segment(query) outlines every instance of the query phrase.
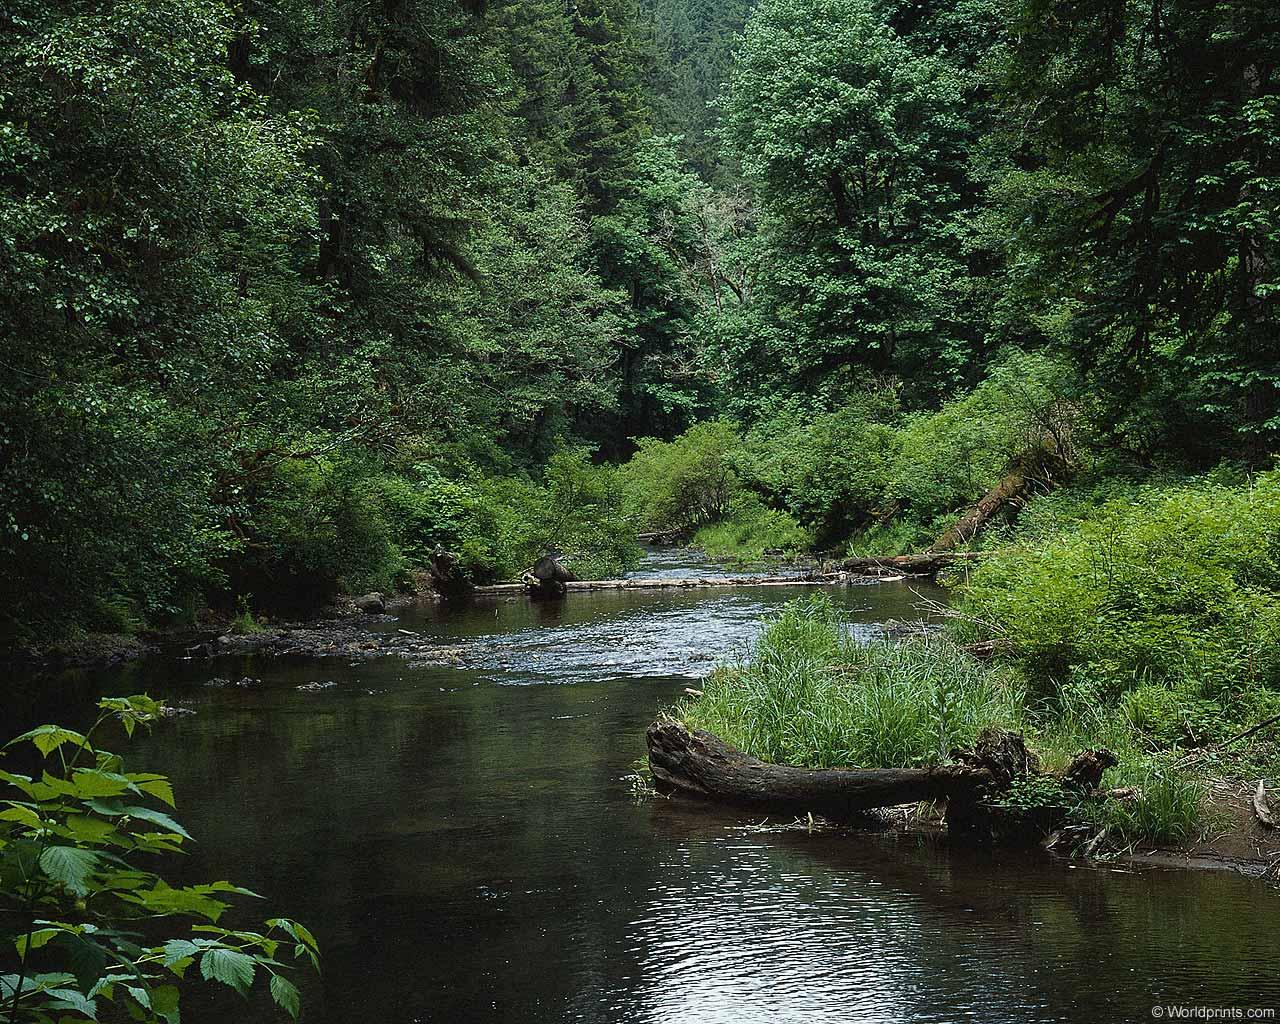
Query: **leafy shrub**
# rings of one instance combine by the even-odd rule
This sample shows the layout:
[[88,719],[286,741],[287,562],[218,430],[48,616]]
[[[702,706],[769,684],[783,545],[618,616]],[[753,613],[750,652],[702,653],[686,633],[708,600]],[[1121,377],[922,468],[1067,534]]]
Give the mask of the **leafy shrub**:
[[725,518],[741,488],[741,482],[733,462],[742,442],[735,427],[725,420],[712,420],[695,425],[673,441],[644,438],[637,439],[638,451],[621,470],[632,513],[643,528],[656,531],[692,531],[701,526]]
[[386,475],[378,477],[370,486],[390,535],[405,563],[417,567],[425,566],[438,546],[453,551],[459,550],[477,512],[481,497],[475,487],[465,482],[448,480],[431,466],[421,466],[407,476]]
[[1247,487],[1193,486],[1141,492],[1134,500],[1107,503],[1073,529],[1034,541],[981,565],[964,588],[962,608],[975,622],[970,633],[1001,639],[1040,690],[1051,690],[1081,672],[1099,684],[1103,697],[1150,684],[1207,697],[1248,686],[1275,687],[1280,681],[1280,476],[1271,472]]
[[814,413],[793,404],[752,428],[738,462],[740,473],[815,533],[819,543],[828,544],[887,511],[886,494],[900,443],[897,431],[890,425],[897,412],[897,393],[890,388],[861,391],[833,413]]
[[994,485],[1014,457],[1038,445],[1049,435],[1063,454],[1075,451],[1079,412],[1069,397],[1071,376],[1063,365],[1042,354],[1012,351],[991,366],[984,381],[966,396],[947,402],[938,412],[910,417],[902,427],[897,458],[887,485],[888,497],[922,521],[972,503]]
[[1184,773],[1144,762],[1139,770],[1128,773],[1119,780],[1134,789],[1133,797],[1125,800],[1113,799],[1081,805],[1076,814],[1089,824],[1105,829],[1111,837],[1129,842],[1177,843],[1197,833],[1202,817],[1203,805],[1207,790],[1203,782]]
[[569,449],[558,452],[549,459],[541,485],[512,477],[483,481],[477,487],[478,496],[463,527],[460,551],[464,565],[476,579],[512,579],[549,551],[562,552],[569,568],[583,578],[619,575],[639,559],[640,553],[619,472],[615,467],[593,464],[586,449]]
[[[8,744],[29,743],[44,760],[41,778],[0,770],[4,799],[0,801],[0,922],[0,1007],[8,1023],[129,1019],[147,1024],[179,1024],[180,987],[197,963],[201,978],[217,981],[246,996],[256,981],[264,980],[275,1002],[296,1020],[301,1002],[284,957],[318,968],[319,950],[307,928],[283,917],[267,921],[262,932],[221,926],[231,896],[254,897],[253,893],[224,881],[181,887],[169,885],[153,868],[159,858],[182,853],[191,836],[167,813],[174,804],[172,786],[163,774],[126,772],[121,756],[103,749],[95,738],[108,719],[121,721],[128,734],[162,714],[161,705],[144,696],[100,700],[101,715],[86,735],[55,725],[39,726]],[[161,940],[161,931],[182,924]]]
[[735,498],[728,517],[720,522],[702,527],[695,535],[693,543],[715,559],[740,562],[758,562],[769,556],[796,555],[812,547],[813,537],[790,514],[768,507],[755,493],[743,492]]
[[289,459],[279,462],[249,497],[243,549],[232,561],[229,576],[236,592],[252,594],[260,604],[294,607],[316,606],[343,589],[349,592],[388,588],[400,565],[400,556],[391,538],[372,479],[363,466],[349,461],[320,458],[312,460]]
[[1018,722],[1021,693],[1011,680],[988,670],[945,638],[934,634],[900,642],[882,640],[863,645],[854,641],[828,598],[793,602],[768,622],[746,661],[719,670],[705,681],[702,697],[682,704],[678,713],[691,728],[706,729],[748,753],[769,761],[809,767],[883,767],[933,764],[944,758],[951,747],[969,744],[984,727]]
[[1146,685],[1129,692],[1124,697],[1123,710],[1136,729],[1164,746],[1199,746],[1227,738],[1230,730],[1228,715],[1220,702],[1157,686]]

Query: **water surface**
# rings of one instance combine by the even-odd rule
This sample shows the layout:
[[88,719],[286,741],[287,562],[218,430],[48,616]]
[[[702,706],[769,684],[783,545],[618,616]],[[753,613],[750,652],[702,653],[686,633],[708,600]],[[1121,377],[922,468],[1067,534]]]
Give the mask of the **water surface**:
[[[164,692],[196,713],[167,721],[133,747],[140,762],[173,775],[181,817],[200,842],[180,871],[189,879],[227,877],[271,896],[261,916],[284,911],[311,925],[324,947],[324,976],[304,985],[306,1020],[325,1024],[494,1021],[681,1022],[985,1021],[1148,1021],[1151,1005],[1279,1006],[1280,897],[1267,885],[1223,873],[1093,870],[1003,853],[957,850],[918,838],[767,831],[729,815],[664,800],[636,801],[628,783],[648,722],[719,659],[744,649],[764,612],[810,590],[768,589],[576,593],[559,605],[504,599],[455,611],[428,607],[382,627],[426,634],[457,650],[455,667],[413,667],[399,658],[352,664],[337,659],[152,661],[109,677],[64,680],[58,702],[87,698],[93,688]],[[866,636],[887,620],[915,618],[919,587],[898,583],[830,591]],[[202,994],[188,1005],[186,1021],[254,1023],[274,1019],[269,1006]],[[208,687],[210,677],[261,677],[259,688]],[[707,575],[670,555],[647,571]]]

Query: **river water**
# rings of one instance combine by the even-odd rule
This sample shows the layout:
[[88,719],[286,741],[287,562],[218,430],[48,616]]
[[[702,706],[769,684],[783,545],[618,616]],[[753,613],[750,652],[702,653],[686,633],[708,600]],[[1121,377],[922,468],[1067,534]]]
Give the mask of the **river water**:
[[[377,628],[410,630],[456,648],[456,666],[416,668],[394,657],[357,664],[335,659],[182,661],[155,659],[112,674],[65,677],[51,698],[64,708],[96,691],[162,693],[195,713],[168,720],[131,746],[132,765],[167,771],[174,779],[181,818],[199,842],[179,872],[187,879],[229,878],[270,896],[256,915],[286,913],[308,923],[323,944],[323,978],[303,980],[305,1021],[329,1024],[493,1021],[546,1022],[1014,1022],[1151,1020],[1153,1006],[1280,1007],[1280,896],[1273,887],[1226,873],[1086,869],[1031,856],[957,849],[927,838],[772,831],[727,814],[665,800],[636,800],[628,783],[648,722],[721,658],[743,650],[766,612],[808,590],[781,588],[580,593],[557,605],[504,598],[458,611],[424,608]],[[887,621],[918,618],[919,587],[892,583],[829,591],[867,636]],[[184,1020],[198,1024],[275,1020],[264,998],[247,1003],[199,990],[184,1007]],[[667,553],[650,559],[645,573],[707,575]],[[258,688],[210,687],[210,677],[261,677]]]

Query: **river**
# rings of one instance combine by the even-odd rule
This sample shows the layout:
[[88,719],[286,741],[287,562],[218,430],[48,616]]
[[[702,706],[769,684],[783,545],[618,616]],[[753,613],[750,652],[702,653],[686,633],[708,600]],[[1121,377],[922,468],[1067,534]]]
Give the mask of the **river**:
[[[722,812],[634,796],[629,783],[648,722],[721,658],[743,650],[765,612],[807,591],[781,588],[583,593],[553,605],[504,598],[458,611],[427,607],[376,628],[410,630],[456,648],[456,666],[419,668],[394,657],[355,664],[333,659],[150,660],[115,672],[64,676],[38,703],[85,701],[96,691],[161,693],[196,713],[165,721],[131,746],[132,765],[167,771],[176,785],[180,817],[199,841],[179,872],[184,879],[230,878],[269,896],[254,914],[288,913],[312,926],[324,948],[323,978],[303,980],[305,1021],[329,1024],[439,1022],[844,1022],[1094,1022],[1150,1020],[1153,1006],[1280,1007],[1280,895],[1268,885],[1223,872],[1087,868],[1027,855],[958,849],[924,838],[763,830]],[[916,618],[918,584],[890,583],[829,592],[868,636],[885,621]],[[244,1003],[196,989],[183,1010],[188,1024],[277,1020],[265,999]],[[678,554],[653,555],[644,572],[690,575]],[[208,686],[211,677],[260,677],[260,687]]]

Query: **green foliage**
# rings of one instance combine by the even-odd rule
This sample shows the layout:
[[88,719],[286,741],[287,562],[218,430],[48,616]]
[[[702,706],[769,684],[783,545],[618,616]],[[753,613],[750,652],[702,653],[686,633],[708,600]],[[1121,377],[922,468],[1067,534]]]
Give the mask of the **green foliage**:
[[241,551],[230,563],[229,574],[236,588],[270,604],[313,606],[333,597],[339,591],[355,592],[388,588],[399,565],[399,556],[377,502],[367,469],[348,460],[319,457],[310,460],[290,459],[275,463],[250,496],[251,517],[242,525],[246,538]]
[[1135,787],[1135,797],[1127,800],[1108,800],[1097,804],[1085,805],[1077,812],[1085,822],[1106,830],[1109,836],[1130,843],[1176,843],[1194,836],[1199,831],[1207,789],[1202,781],[1175,770],[1146,767],[1140,772],[1130,773],[1126,779]]
[[229,632],[240,635],[250,635],[261,632],[264,628],[254,614],[249,599],[242,595],[237,602],[238,608],[237,614],[232,621]]
[[1280,90],[1268,70],[1280,53],[1273,6],[1263,0],[1118,5],[1102,0],[1088,0],[1065,9],[1049,0],[1021,0],[1010,7],[1009,41],[991,59],[998,103],[998,129],[990,141],[997,173],[990,229],[1009,246],[1009,274],[1000,301],[1000,319],[1016,331],[1039,332],[1061,346],[1088,372],[1120,440],[1143,452],[1161,448],[1213,454],[1233,447],[1260,462],[1272,453],[1280,424],[1276,254],[1280,239],[1280,210],[1275,201]]
[[892,424],[897,412],[897,394],[888,388],[857,393],[833,413],[815,413],[795,403],[784,407],[775,415],[758,421],[747,435],[745,452],[741,460],[744,474],[814,532],[821,544],[838,541],[873,518],[892,511],[888,504],[889,484],[902,439]]
[[897,459],[886,491],[899,506],[910,510],[916,519],[926,521],[974,502],[999,481],[1014,459],[1048,441],[1063,455],[1074,453],[1078,412],[1071,398],[1071,373],[1059,362],[1044,355],[1012,351],[993,364],[981,384],[968,394],[943,404],[937,412],[909,417],[901,431]]
[[200,975],[247,995],[258,979],[266,978],[272,998],[294,1020],[300,1015],[300,998],[284,958],[319,969],[319,945],[305,926],[283,918],[268,920],[262,931],[227,928],[219,922],[231,908],[230,897],[257,898],[255,893],[223,881],[174,888],[152,869],[159,858],[180,853],[192,837],[166,811],[174,806],[173,790],[163,774],[127,772],[121,757],[102,748],[94,739],[109,721],[118,721],[128,734],[160,717],[164,707],[145,696],[102,699],[98,719],[86,734],[50,724],[26,732],[5,746],[32,745],[43,761],[40,778],[0,770],[4,791],[0,815],[0,1015],[7,1024],[124,1018],[154,1024],[178,1024],[180,992],[189,969],[198,962]]
[[683,703],[677,713],[692,728],[706,729],[744,751],[765,760],[808,767],[890,767],[939,763],[952,747],[968,745],[984,727],[1018,722],[1022,695],[1012,680],[993,674],[942,636],[932,635],[901,642],[883,640],[862,644],[852,640],[834,607],[824,598],[793,603],[769,621],[746,661],[718,670],[704,682],[703,696]]
[[974,133],[965,115],[970,76],[940,53],[919,51],[889,23],[889,7],[871,0],[764,0],[749,22],[733,68],[726,108],[726,132],[765,211],[760,290],[767,304],[744,342],[748,356],[735,370],[736,385],[749,395],[766,395],[772,389],[830,397],[849,365],[902,374],[919,398],[963,380],[983,327],[971,301],[965,252],[973,190],[966,149]]
[[1076,528],[1014,549],[976,569],[963,593],[963,610],[974,618],[979,634],[1004,641],[1038,688],[1052,688],[1082,675],[1094,680],[1108,695],[1150,684],[1211,697],[1253,686],[1280,685],[1280,663],[1276,656],[1280,624],[1280,546],[1280,480],[1274,472],[1242,487],[1189,486],[1142,491],[1128,500],[1103,504]]
[[462,530],[460,550],[464,565],[477,580],[514,579],[548,552],[560,552],[567,567],[581,578],[617,577],[637,561],[641,552],[635,538],[635,524],[626,510],[624,491],[617,468],[592,463],[587,449],[565,449],[550,457],[541,484],[514,478],[482,481],[471,517]]
[[723,419],[696,424],[678,438],[665,442],[655,438],[637,439],[637,452],[622,470],[630,504],[643,528],[656,531],[689,531],[724,518],[729,512],[741,486],[733,465],[733,455],[741,442],[735,427]]
[[733,501],[726,518],[716,523],[701,527],[693,537],[693,544],[715,559],[743,563],[761,562],[768,557],[799,555],[808,551],[813,545],[813,535],[788,513],[768,507],[754,492],[742,492]]

